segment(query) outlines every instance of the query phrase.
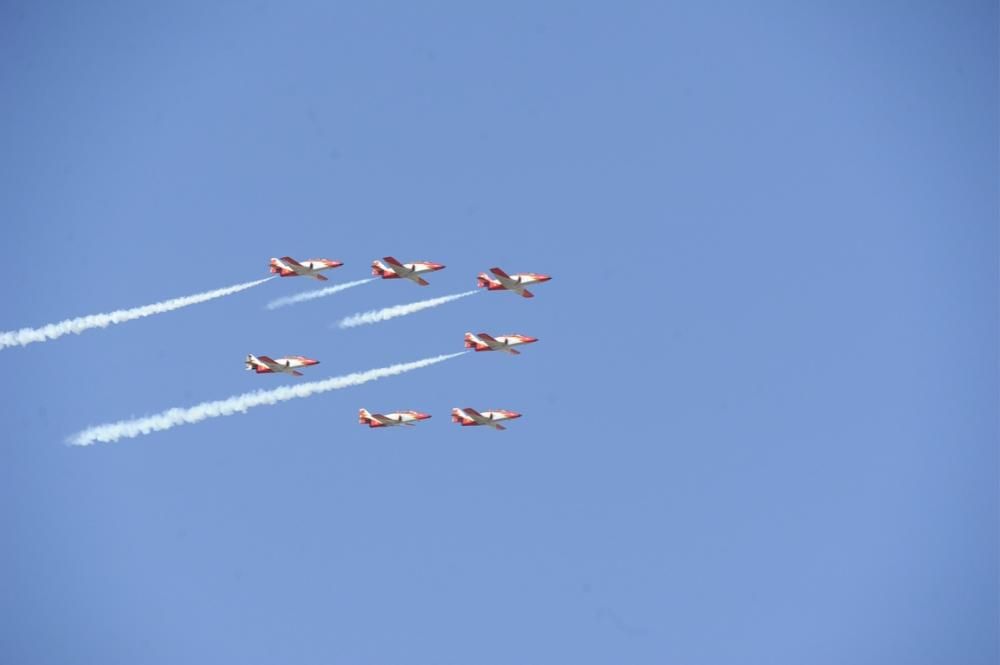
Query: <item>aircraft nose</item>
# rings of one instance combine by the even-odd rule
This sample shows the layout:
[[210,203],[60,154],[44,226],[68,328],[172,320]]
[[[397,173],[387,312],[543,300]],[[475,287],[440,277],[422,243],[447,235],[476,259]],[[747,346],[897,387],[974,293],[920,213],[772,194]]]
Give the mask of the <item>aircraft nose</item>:
[[539,281],[545,282],[549,281],[553,278],[552,277],[548,275],[540,275],[539,277]]
[[534,337],[526,336],[524,338],[524,342],[526,343],[530,343],[537,342],[538,338]]
[[446,266],[443,264],[435,263],[433,264],[432,264],[435,270],[437,270],[444,269]]
[[417,416],[420,420],[432,418],[430,414],[422,413],[418,413]]

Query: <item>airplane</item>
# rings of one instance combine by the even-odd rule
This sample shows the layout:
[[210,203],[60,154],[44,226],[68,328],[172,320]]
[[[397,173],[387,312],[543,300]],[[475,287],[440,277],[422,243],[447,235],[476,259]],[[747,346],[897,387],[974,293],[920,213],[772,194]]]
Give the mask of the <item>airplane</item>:
[[422,286],[427,286],[428,282],[418,275],[443,269],[444,265],[431,262],[420,262],[403,264],[391,256],[386,256],[381,261],[375,260],[372,264],[372,274],[386,279],[407,278]]
[[518,418],[522,415],[515,412],[503,410],[487,411],[481,413],[471,408],[468,407],[464,408],[452,408],[452,422],[461,423],[462,426],[476,426],[485,425],[493,428],[497,430],[503,430],[507,428],[499,424],[499,421]]
[[478,352],[485,351],[503,351],[515,355],[521,352],[511,347],[518,345],[537,342],[537,338],[516,334],[495,337],[495,338],[486,333],[474,334],[470,332],[466,332],[464,337],[465,343],[465,348],[469,348],[474,349]]
[[298,276],[309,277],[321,281],[327,281],[328,277],[318,274],[322,271],[342,266],[343,262],[326,259],[309,259],[301,263],[290,257],[270,258],[270,272],[278,274],[283,277]]
[[359,411],[359,424],[368,424],[370,428],[405,425],[413,426],[415,421],[425,420],[431,417],[429,414],[422,413],[415,411],[392,412],[384,414],[372,414],[362,407]]
[[496,277],[491,277],[485,273],[479,273],[478,278],[478,286],[487,288],[489,290],[511,290],[526,298],[535,297],[532,293],[525,288],[526,285],[548,281],[552,276],[532,273],[524,273],[509,275],[498,267],[494,267],[489,270]]
[[318,360],[311,359],[300,356],[292,356],[282,357],[275,360],[267,356],[263,356],[257,357],[248,353],[245,363],[247,371],[254,371],[259,374],[264,373],[285,373],[297,376],[302,376],[302,373],[295,370],[295,368],[309,366],[319,364]]

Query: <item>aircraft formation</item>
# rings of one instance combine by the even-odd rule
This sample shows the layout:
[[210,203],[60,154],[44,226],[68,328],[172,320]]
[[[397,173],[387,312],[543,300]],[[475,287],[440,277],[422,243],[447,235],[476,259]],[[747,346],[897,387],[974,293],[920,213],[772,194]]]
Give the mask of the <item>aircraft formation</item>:
[[[477,287],[492,291],[511,291],[525,298],[531,298],[535,295],[527,290],[527,286],[549,281],[552,276],[536,273],[522,273],[508,274],[497,266],[477,276]],[[430,285],[423,276],[444,269],[446,265],[427,261],[404,263],[390,256],[371,262],[372,276],[384,279],[407,279],[421,286]],[[285,277],[305,277],[321,281],[329,280],[322,272],[343,266],[342,262],[322,258],[299,261],[289,256],[270,259],[270,272]],[[480,352],[499,351],[514,355],[522,353],[514,347],[538,342],[537,338],[519,334],[492,335],[486,332],[465,332],[464,348]],[[304,375],[298,369],[319,364],[319,360],[300,356],[285,356],[274,359],[266,355],[256,356],[248,354],[245,362],[246,370],[261,374],[281,373],[298,377]],[[506,429],[500,422],[522,417],[520,413],[508,410],[489,410],[479,411],[471,407],[457,408],[451,410],[452,422],[465,426],[485,426],[498,430]],[[373,413],[362,407],[359,411],[359,424],[374,428],[401,426],[413,426],[418,422],[431,418],[430,414],[412,410],[381,413]]]

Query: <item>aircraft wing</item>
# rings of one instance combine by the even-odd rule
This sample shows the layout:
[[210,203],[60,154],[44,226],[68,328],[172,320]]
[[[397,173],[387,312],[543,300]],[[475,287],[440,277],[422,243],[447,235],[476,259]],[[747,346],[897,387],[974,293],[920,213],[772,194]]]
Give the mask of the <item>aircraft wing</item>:
[[534,295],[521,286],[520,278],[513,278],[498,267],[494,267],[489,270],[493,273],[504,288],[515,291],[524,297],[530,298]]
[[480,425],[485,425],[500,429],[505,429],[493,420],[484,416],[475,409],[467,407],[463,409],[464,413],[473,421]]
[[382,258],[386,265],[390,267],[393,271],[402,276],[406,274],[404,273],[410,272],[403,264],[393,257],[387,256]]
[[281,261],[285,263],[291,269],[298,274],[302,274],[308,271],[304,266],[291,257],[286,256],[281,258]]
[[477,422],[488,422],[488,420],[480,413],[476,410],[470,407],[462,408],[463,413],[471,419]]
[[390,426],[399,424],[399,422],[385,416],[381,414],[370,414],[370,418],[385,426]]
[[270,371],[279,371],[283,367],[271,358],[267,356],[260,356],[256,359]]
[[408,268],[393,257],[387,256],[382,259],[388,267],[400,277],[409,279],[422,286],[430,285],[427,281],[417,275],[415,270]]

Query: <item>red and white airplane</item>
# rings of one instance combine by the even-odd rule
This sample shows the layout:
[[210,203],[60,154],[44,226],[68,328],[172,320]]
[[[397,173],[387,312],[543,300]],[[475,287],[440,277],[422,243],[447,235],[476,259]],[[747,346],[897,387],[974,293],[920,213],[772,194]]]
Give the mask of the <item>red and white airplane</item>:
[[526,298],[534,297],[532,293],[525,288],[527,285],[549,281],[551,276],[533,273],[522,273],[509,275],[498,267],[494,267],[489,270],[495,277],[491,277],[485,273],[478,274],[478,286],[487,288],[489,290],[511,290]]
[[511,347],[519,345],[537,342],[537,338],[516,334],[495,337],[483,332],[476,334],[467,331],[464,338],[465,342],[465,348],[475,349],[476,352],[489,351],[503,351],[515,355],[521,352]]
[[507,428],[499,424],[499,421],[513,419],[521,417],[521,414],[512,411],[498,410],[479,412],[471,408],[468,407],[464,408],[452,408],[452,421],[459,423],[463,426],[488,426],[498,430],[503,430]]
[[375,260],[372,264],[372,274],[386,279],[403,278],[409,279],[420,285],[425,286],[430,284],[419,275],[443,269],[445,265],[431,262],[420,262],[403,264],[391,256],[386,256],[381,261]]
[[267,356],[263,356],[257,357],[248,353],[245,363],[247,371],[254,371],[259,374],[264,373],[284,373],[296,376],[301,376],[303,375],[294,368],[304,367],[319,364],[318,360],[308,358],[301,356],[289,356],[273,359]]
[[278,274],[283,277],[298,276],[308,277],[322,281],[328,281],[327,277],[320,274],[319,272],[343,266],[342,262],[326,259],[311,259],[299,262],[289,256],[270,259],[270,272]]
[[415,422],[427,419],[431,417],[430,415],[416,411],[412,411],[392,412],[384,414],[372,414],[362,407],[359,411],[359,424],[367,424],[372,428],[404,425],[413,426]]

